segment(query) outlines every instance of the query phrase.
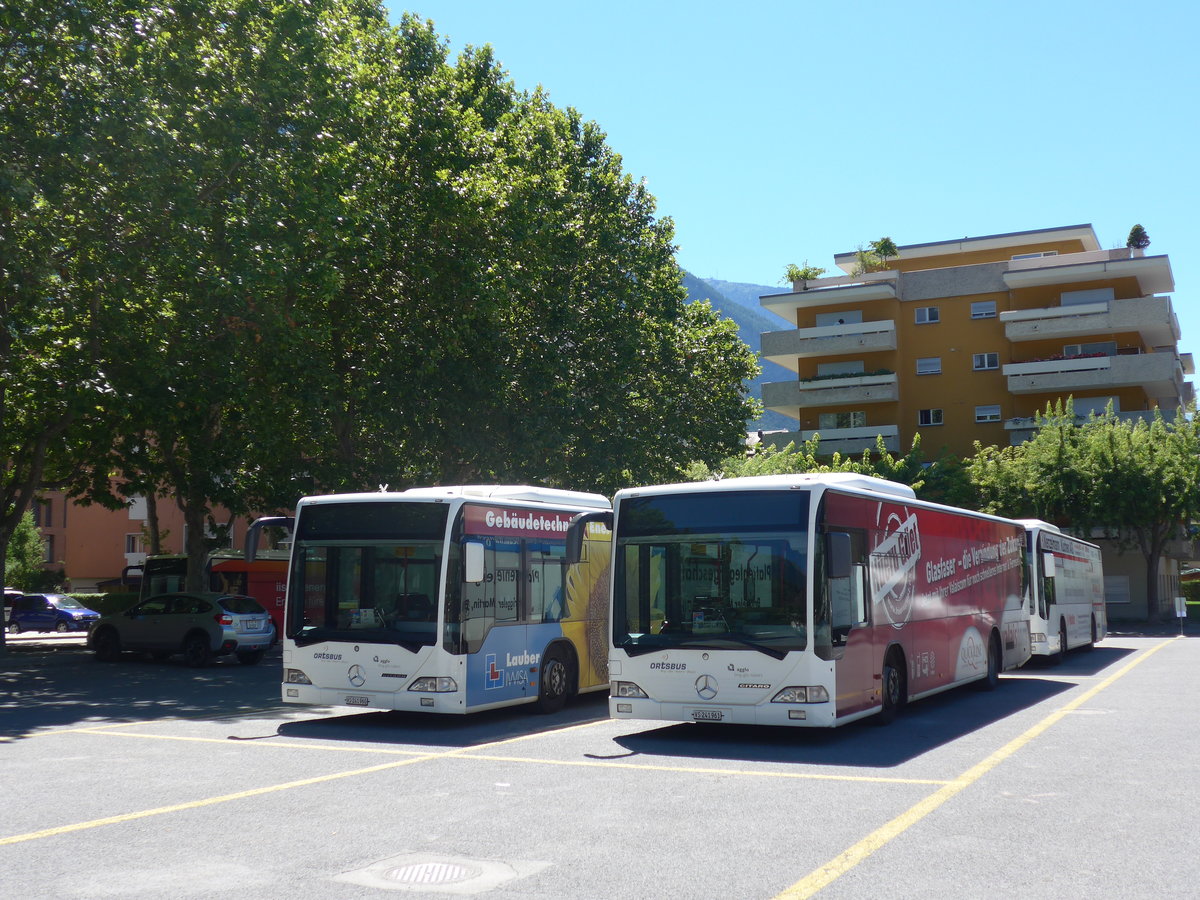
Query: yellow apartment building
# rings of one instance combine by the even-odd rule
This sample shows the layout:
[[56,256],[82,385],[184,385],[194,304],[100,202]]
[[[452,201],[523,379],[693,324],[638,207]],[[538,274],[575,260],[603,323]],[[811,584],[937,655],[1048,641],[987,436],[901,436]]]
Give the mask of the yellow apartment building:
[[900,246],[883,270],[857,274],[857,252],[840,253],[833,259],[844,275],[794,283],[792,292],[761,297],[761,305],[796,323],[796,328],[762,334],[762,356],[795,372],[797,379],[763,385],[764,406],[800,420],[800,431],[768,436],[777,445],[820,434],[822,452],[860,453],[882,435],[890,451],[906,452],[919,430],[926,460],[948,453],[973,456],[973,443],[1015,445],[1030,437],[1034,415],[1056,399],[1073,397],[1077,416],[1112,404],[1127,417],[1159,407],[1168,417],[1193,398],[1192,386],[1183,377],[1194,372],[1192,355],[1178,352],[1180,329],[1168,295],[1175,287],[1168,258],[1125,248],[1102,250],[1091,224]]

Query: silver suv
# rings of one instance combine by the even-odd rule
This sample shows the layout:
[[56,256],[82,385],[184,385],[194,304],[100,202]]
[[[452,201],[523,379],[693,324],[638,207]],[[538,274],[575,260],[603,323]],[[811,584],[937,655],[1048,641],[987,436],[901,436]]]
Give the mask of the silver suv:
[[88,645],[100,661],[114,661],[126,650],[147,651],[156,659],[163,659],[181,652],[187,665],[197,667],[206,665],[216,656],[232,654],[244,665],[257,664],[276,639],[275,627],[268,612],[255,599],[245,595],[212,593],[173,593],[154,596],[121,613],[102,617],[89,632]]

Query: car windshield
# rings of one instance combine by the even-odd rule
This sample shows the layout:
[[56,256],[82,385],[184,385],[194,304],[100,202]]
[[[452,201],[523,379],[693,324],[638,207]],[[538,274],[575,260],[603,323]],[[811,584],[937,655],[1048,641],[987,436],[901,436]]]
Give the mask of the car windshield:
[[219,605],[227,611],[233,614],[248,615],[265,614],[266,610],[253,598],[246,596],[227,596],[219,599]]
[[808,494],[803,492],[725,492],[634,498],[622,502],[617,519],[617,547],[614,591],[613,642],[633,655],[679,647],[757,650],[776,657],[806,647],[806,553]]
[[55,606],[62,609],[85,609],[86,607],[73,598],[65,595],[56,594],[54,595],[47,595],[47,599]]

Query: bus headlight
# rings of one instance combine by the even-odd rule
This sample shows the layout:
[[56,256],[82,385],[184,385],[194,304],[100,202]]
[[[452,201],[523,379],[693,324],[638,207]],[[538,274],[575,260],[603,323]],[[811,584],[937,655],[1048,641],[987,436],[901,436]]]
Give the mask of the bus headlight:
[[647,693],[634,683],[630,682],[617,681],[611,684],[610,691],[612,697],[649,699]]
[[781,689],[772,699],[772,703],[806,703],[829,702],[828,690],[824,686],[816,685],[814,686],[791,686]]
[[298,669],[288,668],[284,670],[284,675],[283,679],[284,683],[295,684],[306,684],[311,686],[312,682],[304,672]]
[[408,691],[427,693],[449,693],[458,691],[458,687],[454,678],[447,676],[426,676],[415,679],[409,687]]

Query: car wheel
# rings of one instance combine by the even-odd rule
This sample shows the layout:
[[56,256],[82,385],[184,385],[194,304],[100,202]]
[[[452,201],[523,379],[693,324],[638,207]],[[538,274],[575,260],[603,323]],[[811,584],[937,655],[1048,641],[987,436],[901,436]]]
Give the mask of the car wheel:
[[64,621],[60,621],[56,623],[55,630],[58,633],[65,633],[71,630],[70,626]]
[[202,634],[193,634],[186,639],[183,646],[184,663],[190,667],[197,668],[207,666],[212,656],[207,636]]
[[244,665],[256,665],[261,661],[265,653],[263,649],[241,651],[236,653],[237,658],[240,663]]
[[570,685],[570,669],[559,651],[551,650],[545,656],[542,663],[537,705],[540,713],[552,713],[562,709],[568,696]]
[[119,635],[111,628],[104,628],[93,636],[93,647],[96,659],[102,662],[114,662],[119,658],[121,651],[121,645]]
[[7,632],[11,634],[17,634],[21,633],[21,627],[19,623],[15,621],[10,621],[7,625]]

